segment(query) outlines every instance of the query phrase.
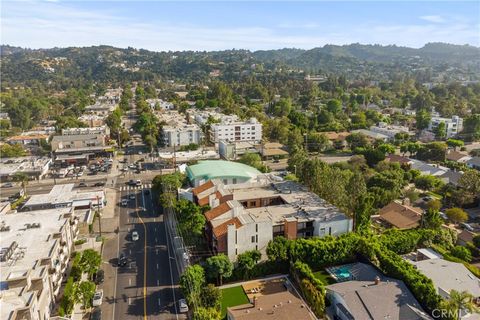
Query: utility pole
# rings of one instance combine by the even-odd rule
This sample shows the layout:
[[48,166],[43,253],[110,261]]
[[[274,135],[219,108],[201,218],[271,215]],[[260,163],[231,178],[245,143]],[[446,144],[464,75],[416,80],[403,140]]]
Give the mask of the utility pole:
[[174,153],[173,162],[174,168],[174,172],[176,172],[176,145],[175,142],[173,146],[174,148]]
[[100,238],[102,235],[101,218],[100,207],[100,198],[101,197],[97,196],[97,210],[98,216],[99,228]]

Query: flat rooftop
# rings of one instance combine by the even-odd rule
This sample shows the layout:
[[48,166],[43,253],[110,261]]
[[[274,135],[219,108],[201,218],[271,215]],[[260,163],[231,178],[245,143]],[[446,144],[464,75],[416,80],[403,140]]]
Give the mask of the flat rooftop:
[[[58,233],[68,220],[64,214],[74,213],[72,208],[57,208],[53,209],[26,212],[21,212],[10,214],[5,214],[0,217],[0,225],[10,227],[10,231],[4,231],[0,233],[0,247],[3,249],[8,248],[14,241],[19,245],[9,261],[0,262],[1,280],[4,281],[12,273],[21,275],[21,273],[31,269],[36,265],[38,259],[47,258],[58,239],[53,239],[52,234]],[[27,228],[27,224],[39,224],[38,228]]]
[[13,289],[4,290],[0,291],[0,318],[6,320],[10,320],[12,315],[13,311],[20,308],[23,308],[31,303],[34,298],[34,292],[21,293],[21,288],[17,288]]
[[245,213],[249,213],[254,220],[259,219],[261,220],[268,216],[274,223],[280,223],[286,218],[290,217],[307,221],[311,219],[330,221],[337,219],[341,220],[345,219],[345,214],[336,207],[330,204],[312,192],[310,192],[301,184],[291,181],[281,181],[283,182],[260,183],[256,186],[239,189],[235,189],[236,185],[229,185],[224,188],[233,192],[233,199],[239,201],[243,201],[262,198],[270,198],[279,197],[286,203],[281,205],[275,205],[257,208],[245,209]]
[[55,185],[48,194],[32,195],[29,199],[24,206],[27,207],[46,204],[64,204],[76,202],[92,202],[90,201],[96,202],[98,197],[103,201],[104,195],[104,190],[83,192],[79,190],[72,190],[75,184],[62,184],[60,185]]

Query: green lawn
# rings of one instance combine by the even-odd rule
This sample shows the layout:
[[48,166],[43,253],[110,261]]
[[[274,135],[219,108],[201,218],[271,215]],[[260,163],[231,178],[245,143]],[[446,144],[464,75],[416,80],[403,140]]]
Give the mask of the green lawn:
[[233,287],[222,289],[222,298],[221,302],[222,314],[222,318],[226,319],[227,307],[229,307],[241,305],[249,303],[248,297],[247,296],[240,285],[235,287]]
[[325,270],[319,270],[321,271],[314,272],[314,276],[326,285],[332,284],[336,282],[335,281]]

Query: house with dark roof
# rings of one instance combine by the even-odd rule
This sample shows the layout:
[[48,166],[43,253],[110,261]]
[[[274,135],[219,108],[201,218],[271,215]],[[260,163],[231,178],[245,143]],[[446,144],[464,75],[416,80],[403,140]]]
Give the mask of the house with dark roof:
[[466,161],[466,163],[468,167],[473,169],[480,170],[480,157],[474,157]]
[[419,226],[422,218],[423,210],[420,208],[411,206],[407,198],[403,202],[393,201],[381,209],[380,209],[376,218],[385,224],[389,226],[394,227],[400,229],[408,229],[415,228]]
[[327,286],[327,297],[331,304],[334,311],[334,315],[340,319],[345,320],[365,319],[416,320],[420,320],[431,319],[423,310],[418,302],[413,295],[402,281],[384,276],[384,275],[372,266],[362,263],[356,263],[348,269],[352,276],[353,280],[336,283]]
[[466,153],[461,152],[457,151],[449,150],[446,154],[446,160],[462,163],[464,163],[471,159],[473,157],[471,157]]

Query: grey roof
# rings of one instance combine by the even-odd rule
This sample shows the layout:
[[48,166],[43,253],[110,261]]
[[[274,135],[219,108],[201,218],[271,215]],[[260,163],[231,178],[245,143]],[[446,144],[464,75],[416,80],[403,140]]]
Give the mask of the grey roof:
[[53,136],[52,141],[77,141],[84,140],[97,139],[98,136],[104,134],[80,134],[78,135],[59,135]]
[[447,183],[449,183],[455,186],[459,185],[458,184],[459,179],[462,177],[463,173],[456,171],[448,171],[443,174],[439,176],[439,177]]
[[[346,308],[354,319],[384,319],[399,320],[408,319],[412,320],[429,319],[431,318],[423,312],[420,305],[402,281],[386,277],[372,266],[362,263],[358,263],[351,267],[358,270],[352,270],[352,274],[358,274],[361,280],[355,280],[337,283],[327,286],[328,293],[339,295],[343,300]],[[380,283],[375,284],[374,280],[377,275],[381,279]]]
[[417,269],[431,279],[436,287],[439,293],[444,296],[449,293],[452,289],[458,291],[467,291],[475,297],[480,297],[480,280],[471,273],[463,264],[452,262],[442,259],[432,259],[420,261],[415,263]]
[[473,157],[473,158],[467,161],[466,163],[470,165],[479,166],[480,166],[480,157]]
[[418,170],[424,174],[428,174],[436,176],[437,176],[441,175],[450,170],[448,168],[431,164],[418,160],[416,160],[412,159],[412,161],[411,168],[414,169]]

